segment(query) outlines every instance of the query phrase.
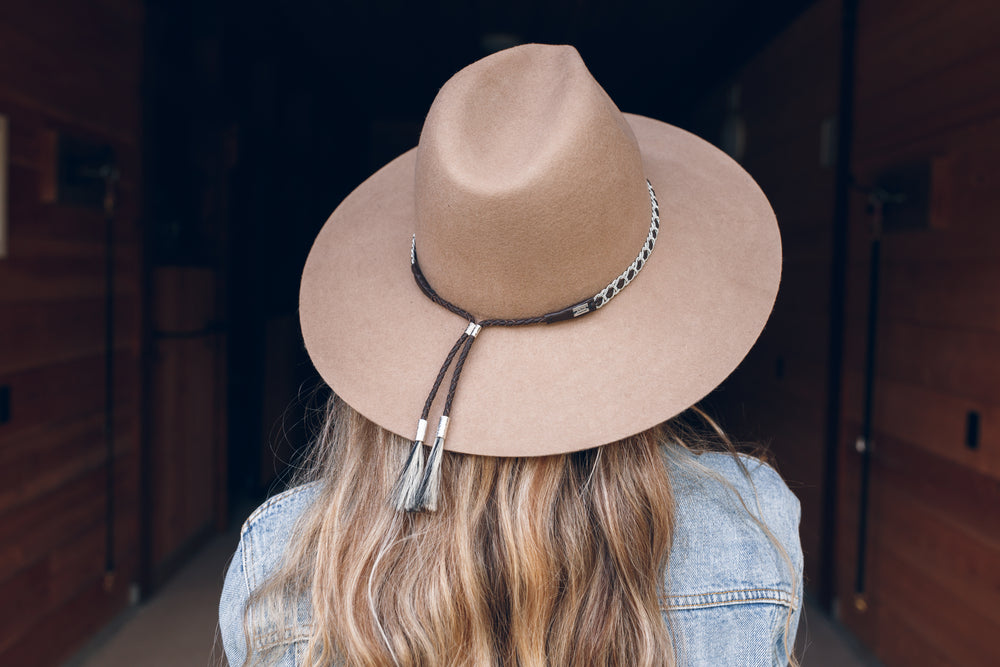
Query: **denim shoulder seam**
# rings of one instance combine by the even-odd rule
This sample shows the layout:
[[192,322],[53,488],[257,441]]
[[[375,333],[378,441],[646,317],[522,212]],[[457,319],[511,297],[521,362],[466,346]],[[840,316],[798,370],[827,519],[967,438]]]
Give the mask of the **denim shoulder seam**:
[[299,494],[307,491],[318,485],[318,480],[307,484],[298,486],[288,489],[269,498],[250,514],[241,527],[240,542],[242,548],[243,572],[248,591],[252,592],[257,586],[254,558],[253,528],[267,514],[279,508],[282,503]]
[[264,502],[248,516],[241,529],[241,538],[257,522],[261,519],[262,515],[271,510],[290,497],[306,491],[320,483],[318,482],[310,482],[310,483],[288,489],[269,498]]
[[240,542],[239,546],[242,563],[243,577],[247,590],[248,597],[252,593],[253,589],[251,578],[252,554],[251,556],[252,547],[248,538],[245,542],[245,537],[249,538],[249,535],[244,535],[241,530]]

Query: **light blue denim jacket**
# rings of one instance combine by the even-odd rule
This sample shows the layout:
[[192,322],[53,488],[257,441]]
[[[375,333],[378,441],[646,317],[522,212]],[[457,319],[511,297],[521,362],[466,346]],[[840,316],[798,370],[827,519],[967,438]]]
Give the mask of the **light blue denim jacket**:
[[[676,525],[666,576],[668,618],[679,666],[715,667],[785,665],[796,633],[802,601],[802,555],[798,531],[800,503],[773,469],[752,459],[744,459],[752,481],[748,481],[731,455],[711,452],[697,456],[674,453],[697,461],[697,466],[671,464],[673,488],[677,505]],[[237,550],[229,567],[220,604],[220,628],[227,657],[232,667],[242,666],[245,657],[242,611],[249,594],[277,567],[295,521],[316,496],[317,486],[307,485],[290,489],[267,500],[245,521]],[[261,644],[287,644],[280,667],[300,667],[309,632],[309,601],[299,601],[299,625],[281,636],[260,637]],[[765,533],[748,515],[748,511],[761,520],[786,550],[787,562]]]

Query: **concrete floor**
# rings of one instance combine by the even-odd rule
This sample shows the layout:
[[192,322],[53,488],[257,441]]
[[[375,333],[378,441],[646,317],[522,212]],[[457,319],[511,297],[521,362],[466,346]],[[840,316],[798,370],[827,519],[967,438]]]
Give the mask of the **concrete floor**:
[[[228,561],[237,544],[238,532],[231,532],[214,539],[152,599],[129,610],[63,667],[225,667],[227,663],[217,631],[217,606]],[[818,608],[808,602],[797,634],[796,651],[803,667],[870,667],[879,664],[868,656],[846,631],[830,619]]]
[[151,599],[128,610],[63,667],[226,667],[227,663],[218,631],[218,604],[228,563],[237,546],[239,534],[237,530],[215,538],[186,566],[181,570]]
[[806,607],[800,621],[795,644],[795,655],[799,657],[802,667],[877,667],[881,664],[863,648],[849,632],[807,599]]

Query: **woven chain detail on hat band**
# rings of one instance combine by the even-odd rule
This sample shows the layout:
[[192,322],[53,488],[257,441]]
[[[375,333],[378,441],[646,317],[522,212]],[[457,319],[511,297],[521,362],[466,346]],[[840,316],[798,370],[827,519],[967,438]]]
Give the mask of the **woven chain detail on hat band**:
[[[658,204],[652,184],[646,180],[651,208],[651,221],[646,240],[632,264],[610,283],[592,297],[566,308],[543,315],[516,319],[491,318],[477,321],[472,314],[438,295],[420,269],[416,253],[415,234],[411,242],[411,268],[417,285],[431,301],[466,319],[469,323],[465,331],[453,345],[435,379],[422,411],[413,445],[393,492],[393,503],[398,511],[436,511],[440,477],[441,455],[450,418],[450,413],[461,372],[472,345],[482,328],[498,326],[510,327],[557,322],[576,318],[597,310],[605,305],[636,277],[647,261],[655,245],[660,225]],[[457,354],[457,357],[434,443],[425,464],[422,448],[426,435],[429,412],[442,382]]]

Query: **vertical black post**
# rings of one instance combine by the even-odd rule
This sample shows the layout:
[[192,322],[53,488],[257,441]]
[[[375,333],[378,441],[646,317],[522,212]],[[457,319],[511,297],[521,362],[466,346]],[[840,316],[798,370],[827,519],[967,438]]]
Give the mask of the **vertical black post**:
[[867,327],[862,434],[857,447],[861,457],[861,470],[858,521],[855,588],[855,604],[861,609],[867,608],[863,596],[865,592],[867,536],[873,421],[874,391],[877,348],[877,332],[879,305],[882,219],[884,202],[876,196],[872,202],[873,210],[873,235],[870,252],[869,279],[869,293]]
[[851,166],[851,152],[853,137],[853,118],[858,0],[842,0],[841,47],[834,210],[831,262],[829,347],[828,352],[825,457],[823,483],[824,492],[818,597],[821,604],[828,610],[832,608],[836,575],[835,558],[837,518],[838,453],[840,442],[841,389],[844,337],[847,245],[849,218],[849,199],[852,185]]
[[106,532],[104,588],[109,591],[114,585],[116,564],[115,553],[115,485],[114,464],[115,450],[114,439],[115,435],[114,422],[114,373],[115,313],[114,308],[115,270],[114,217],[116,205],[116,182],[119,174],[113,164],[102,166],[102,175],[105,181],[105,195],[104,199],[106,260],[105,267],[105,420],[104,431],[106,446]]

